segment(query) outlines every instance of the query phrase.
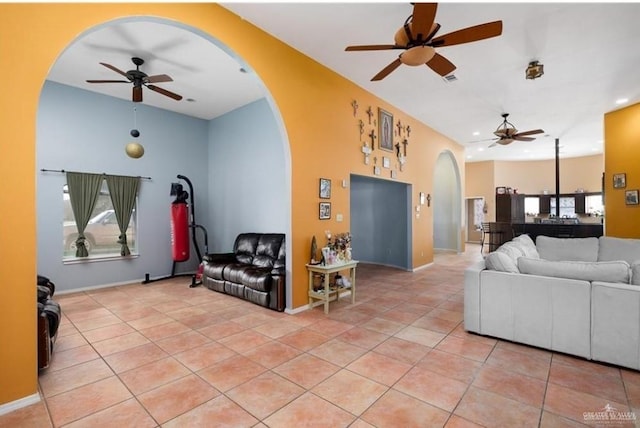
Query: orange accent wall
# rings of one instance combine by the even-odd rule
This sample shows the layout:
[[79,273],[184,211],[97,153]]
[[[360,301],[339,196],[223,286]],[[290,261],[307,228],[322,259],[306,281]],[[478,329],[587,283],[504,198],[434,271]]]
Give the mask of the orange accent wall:
[[[640,190],[640,103],[608,113],[604,115],[605,147],[605,235],[614,237],[633,238],[640,238],[640,205],[626,205],[625,200],[625,190]],[[626,189],[613,189],[613,175],[619,173],[626,173]]]
[[[41,89],[49,70],[65,47],[81,34],[95,26],[116,19],[134,16],[152,16],[182,23],[199,29],[218,39],[246,61],[256,71],[270,92],[282,116],[290,146],[291,158],[292,236],[288,243],[292,249],[293,307],[307,304],[305,268],[312,234],[320,240],[326,228],[336,232],[347,231],[350,222],[348,189],[342,189],[338,184],[352,173],[372,176],[372,166],[364,165],[357,119],[369,124],[364,110],[370,105],[375,110],[381,107],[412,128],[405,171],[398,173],[397,181],[413,183],[413,205],[417,204],[419,192],[433,193],[433,169],[439,153],[447,149],[454,154],[464,183],[464,154],[461,146],[260,30],[218,5],[209,3],[96,3],[36,4],[0,4],[0,49],[3,65],[0,69],[0,79],[8,83],[0,100],[3,134],[1,141],[4,156],[0,157],[0,180],[11,185],[4,186],[0,226],[2,241],[0,248],[0,279],[2,286],[0,309],[0,405],[37,393],[35,289],[36,266],[35,169],[36,113]],[[433,260],[433,214],[427,208],[413,223],[413,266],[425,265]],[[343,213],[344,222],[318,220],[318,177],[333,179],[332,213]],[[353,114],[351,103],[355,98],[360,106],[356,118]],[[380,163],[381,151],[376,151],[375,155]]]

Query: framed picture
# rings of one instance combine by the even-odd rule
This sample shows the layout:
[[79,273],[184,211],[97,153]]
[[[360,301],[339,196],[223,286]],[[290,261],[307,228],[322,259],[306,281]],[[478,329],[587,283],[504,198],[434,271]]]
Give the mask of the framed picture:
[[379,148],[385,150],[389,151],[393,151],[393,118],[392,114],[380,108],[378,110],[379,117],[378,118],[379,133],[378,131],[379,143]]
[[390,159],[387,157],[382,157],[382,163],[384,168],[390,168]]
[[319,205],[319,219],[323,220],[326,219],[330,219],[331,217],[331,203],[329,202],[320,202]]
[[331,181],[330,179],[320,178],[319,183],[319,197],[323,199],[330,199],[331,197]]
[[502,187],[496,187],[496,194],[506,194],[507,192],[507,191],[506,187],[500,186]]
[[613,187],[616,188],[625,188],[626,186],[626,174],[624,173],[613,174]]
[[639,203],[639,192],[636,188],[636,190],[627,190],[625,193],[625,201],[626,205],[638,205]]

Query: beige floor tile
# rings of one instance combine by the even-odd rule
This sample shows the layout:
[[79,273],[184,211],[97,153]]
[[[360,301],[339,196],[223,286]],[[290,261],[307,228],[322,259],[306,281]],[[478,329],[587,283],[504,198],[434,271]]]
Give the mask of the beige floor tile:
[[227,359],[212,365],[198,372],[198,375],[209,382],[213,386],[220,391],[225,392],[261,374],[267,370],[265,367],[243,356],[239,356]]
[[413,368],[401,379],[392,387],[394,389],[450,412],[454,409],[467,389],[469,384],[433,372],[421,366],[417,366]]
[[470,387],[455,410],[454,414],[483,426],[492,427],[537,427],[539,422],[541,413],[540,409],[502,396],[494,393]]
[[313,388],[312,392],[323,398],[327,401],[336,405],[346,410],[355,415],[360,415],[388,390],[388,387],[352,372],[348,370],[341,370]]
[[153,389],[183,377],[191,373],[187,368],[171,357],[167,357],[130,370],[122,373],[119,376],[123,383],[136,395]]
[[129,426],[139,428],[149,428],[156,427],[157,424],[140,403],[134,399],[128,399],[128,400],[94,413],[65,426],[65,428],[100,428],[123,427]]
[[410,370],[412,366],[410,364],[398,361],[390,357],[372,351],[365,354],[347,366],[348,369],[360,375],[387,386],[392,386]]
[[305,353],[300,355],[293,359],[273,369],[273,371],[279,374],[285,378],[307,389],[309,389],[326,379],[338,371],[340,367],[322,359]]
[[370,407],[361,417],[362,420],[378,428],[395,428],[399,427],[408,428],[443,427],[449,416],[449,413],[415,398],[391,389]]
[[307,392],[295,400],[265,419],[264,423],[271,428],[286,428],[307,426],[340,428],[349,426],[355,420],[354,416],[346,411],[311,393]]
[[215,426],[222,427],[254,427],[259,421],[248,412],[229,399],[225,395],[220,395],[193,409],[163,424],[163,428],[205,427],[212,426],[212,421],[215,421]]

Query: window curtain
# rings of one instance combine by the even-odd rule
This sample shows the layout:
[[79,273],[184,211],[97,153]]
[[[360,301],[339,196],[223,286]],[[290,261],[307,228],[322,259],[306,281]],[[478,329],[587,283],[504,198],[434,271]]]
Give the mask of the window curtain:
[[66,176],[70,202],[76,223],[78,234],[76,241],[76,257],[86,257],[89,255],[85,245],[85,239],[84,232],[96,204],[104,176],[101,174],[96,174],[72,172],[67,172]]
[[120,256],[126,256],[130,255],[130,250],[128,246],[126,234],[131,218],[132,213],[135,207],[135,203],[139,187],[140,177],[106,175],[106,179],[111,199],[114,209],[120,232],[118,242],[121,246]]

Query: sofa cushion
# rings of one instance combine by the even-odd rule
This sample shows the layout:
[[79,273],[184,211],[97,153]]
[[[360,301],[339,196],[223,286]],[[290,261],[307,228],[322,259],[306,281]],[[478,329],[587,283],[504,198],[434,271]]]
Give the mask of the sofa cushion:
[[630,273],[629,263],[622,261],[594,262],[568,261],[552,261],[541,259],[535,259],[522,257],[518,259],[518,267],[520,272],[525,274],[581,280],[588,281],[601,281],[606,282],[629,283]]
[[512,242],[516,243],[520,248],[524,254],[525,257],[534,258],[540,258],[535,242],[532,240],[528,234],[522,234],[512,239]]
[[593,237],[585,238],[558,238],[539,235],[536,239],[536,247],[541,259],[552,261],[575,261],[594,262],[598,261],[598,246],[599,242],[598,238]]
[[638,260],[631,264],[631,279],[630,284],[635,285],[640,285],[640,260]]
[[516,263],[506,252],[495,251],[488,254],[485,259],[485,264],[486,268],[490,270],[494,270],[504,272],[519,273],[518,267]]
[[599,240],[598,261],[605,261],[624,260],[631,264],[640,259],[640,239],[618,238],[601,236]]

